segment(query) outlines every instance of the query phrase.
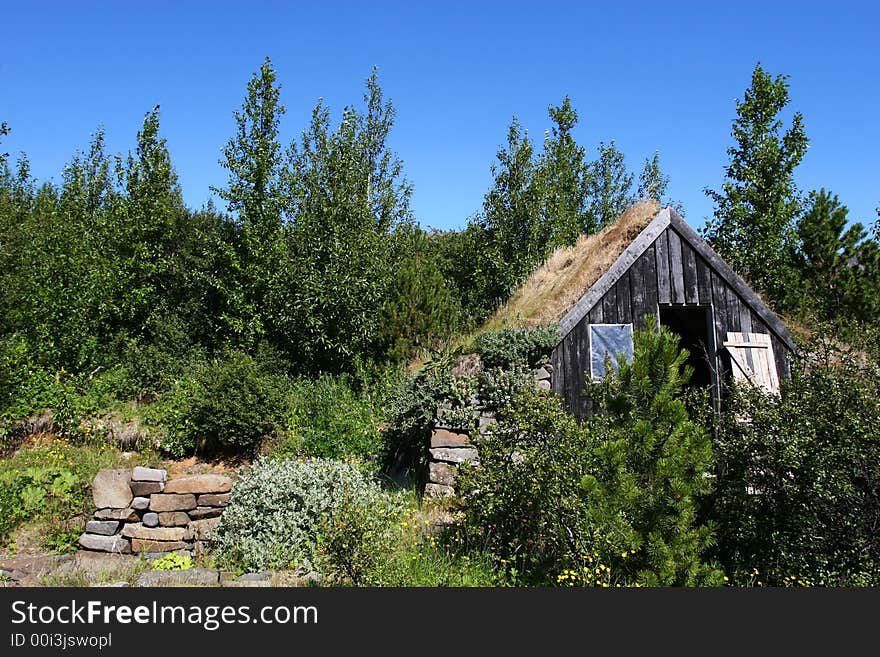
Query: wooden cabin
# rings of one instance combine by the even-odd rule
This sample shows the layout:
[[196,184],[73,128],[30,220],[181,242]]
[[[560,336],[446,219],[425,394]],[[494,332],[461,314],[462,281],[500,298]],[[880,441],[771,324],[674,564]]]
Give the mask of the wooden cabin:
[[671,207],[656,211],[656,205],[636,228],[634,237],[620,244],[621,252],[595,279],[557,321],[562,341],[552,351],[552,389],[564,397],[567,408],[581,418],[589,414],[589,400],[582,394],[588,377],[599,380],[604,374],[606,354],[632,356],[632,330],[644,329],[649,315],[681,336],[683,345],[690,353],[689,363],[694,369],[693,384],[711,386],[716,408],[720,408],[725,382],[731,378],[747,380],[772,392],[778,391],[780,378],[790,377],[789,355],[796,350],[795,342],[781,320],[693,229]]

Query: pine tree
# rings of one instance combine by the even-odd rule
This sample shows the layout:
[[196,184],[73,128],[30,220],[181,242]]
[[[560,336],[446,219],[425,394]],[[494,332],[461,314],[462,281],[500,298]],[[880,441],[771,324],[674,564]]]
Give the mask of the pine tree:
[[590,201],[588,214],[590,225],[595,225],[600,229],[615,221],[631,203],[631,190],[634,176],[626,170],[623,153],[617,149],[613,139],[607,146],[601,141],[598,148],[598,159],[591,164],[591,172],[589,190]]
[[867,232],[860,222],[848,226],[848,208],[841,204],[837,196],[822,190],[810,192],[808,210],[798,219],[796,227],[797,250],[795,263],[801,280],[800,291],[802,295],[799,304],[815,311],[821,319],[856,318],[863,321],[876,319],[880,297],[880,279],[877,268],[877,242],[867,239]]
[[808,149],[808,140],[804,131],[802,115],[798,112],[793,115],[791,124],[783,133],[783,122],[780,115],[790,101],[788,76],[778,75],[775,79],[758,64],[753,71],[751,86],[747,89],[743,100],[736,103],[737,117],[733,122],[732,135],[736,144],[727,150],[732,160],[725,171],[725,179],[721,191],[705,190],[715,205],[715,217],[706,225],[705,234],[710,244],[742,275],[757,289],[766,293],[777,303],[784,303],[786,292],[791,283],[791,264],[788,257],[792,250],[794,221],[801,209],[801,200],[794,179],[794,171]]
[[705,475],[713,470],[714,460],[710,433],[690,417],[682,394],[691,374],[685,363],[688,353],[679,347],[677,337],[662,327],[660,332],[651,331],[637,332],[634,336],[635,355],[631,364],[621,364],[617,374],[608,377],[591,392],[602,410],[591,419],[592,433],[595,437],[596,470],[583,478],[582,487],[592,515],[599,523],[605,536],[612,537],[621,551],[617,567],[628,575],[627,579],[654,586],[718,584],[722,574],[702,560],[712,541],[711,529],[697,520],[700,498],[711,491],[711,481]]

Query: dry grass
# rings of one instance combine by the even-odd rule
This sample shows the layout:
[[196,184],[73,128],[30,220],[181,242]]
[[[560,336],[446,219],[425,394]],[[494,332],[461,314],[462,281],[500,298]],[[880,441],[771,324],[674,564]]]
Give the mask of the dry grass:
[[557,323],[580,298],[603,274],[656,215],[660,208],[658,203],[650,201],[636,204],[624,212],[618,220],[598,233],[590,236],[581,236],[573,247],[560,247],[539,267],[499,310],[490,318],[478,332],[498,329],[506,326],[529,327]]

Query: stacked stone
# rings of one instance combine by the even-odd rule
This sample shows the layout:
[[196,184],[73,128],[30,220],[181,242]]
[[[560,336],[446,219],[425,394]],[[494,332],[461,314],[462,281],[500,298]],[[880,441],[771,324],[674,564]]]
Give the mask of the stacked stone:
[[428,469],[428,482],[425,487],[425,494],[432,497],[443,497],[455,495],[454,486],[458,467],[460,463],[476,461],[478,456],[477,450],[470,440],[470,432],[463,429],[454,429],[436,425],[431,436],[429,452]]
[[229,500],[232,481],[228,476],[209,474],[185,476],[168,480],[167,470],[137,467],[133,469],[102,470],[95,478],[92,489],[93,499],[97,508],[94,519],[89,521],[79,543],[84,549],[122,553],[164,553],[177,550],[197,555],[203,551]]
[[[431,437],[428,453],[428,481],[424,490],[425,495],[431,497],[446,497],[455,495],[455,483],[458,466],[464,462],[478,462],[478,453],[477,444],[480,437],[485,435],[496,421],[494,412],[481,405],[478,399],[471,399],[475,409],[473,419],[475,427],[463,427],[447,422],[446,417],[450,414],[448,408],[442,406],[438,411]],[[548,391],[552,388],[553,366],[547,362],[533,372],[536,388]],[[470,436],[474,436],[473,443]]]

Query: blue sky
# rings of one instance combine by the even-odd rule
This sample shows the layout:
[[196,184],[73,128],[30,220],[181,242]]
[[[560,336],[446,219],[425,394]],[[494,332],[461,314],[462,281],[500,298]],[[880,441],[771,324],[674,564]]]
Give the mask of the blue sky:
[[803,112],[811,146],[796,176],[801,189],[830,188],[850,207],[850,218],[872,224],[880,198],[880,54],[876,38],[880,14],[874,3],[744,2],[729,3],[389,2],[40,2],[35,0],[4,5],[0,30],[0,116],[13,130],[1,147],[13,155],[25,150],[39,180],[56,179],[77,148],[84,151],[97,125],[104,124],[110,152],[128,152],[146,111],[160,103],[163,128],[189,206],[200,207],[210,195],[209,185],[224,185],[226,178],[217,158],[234,129],[232,112],[241,105],[248,79],[268,54],[277,68],[287,112],[281,131],[285,144],[300,134],[319,96],[338,114],[344,105],[361,102],[362,83],[376,64],[384,91],[398,110],[391,141],[414,188],[412,207],[421,225],[442,228],[461,227],[480,206],[491,179],[489,169],[514,114],[539,142],[548,126],[547,108],[569,94],[582,119],[574,136],[593,153],[598,141],[614,139],[635,171],[655,149],[671,181],[669,193],[683,204],[689,223],[700,228],[713,210],[702,189],[721,185],[735,107],[758,60],[770,72],[790,75],[792,109]]

